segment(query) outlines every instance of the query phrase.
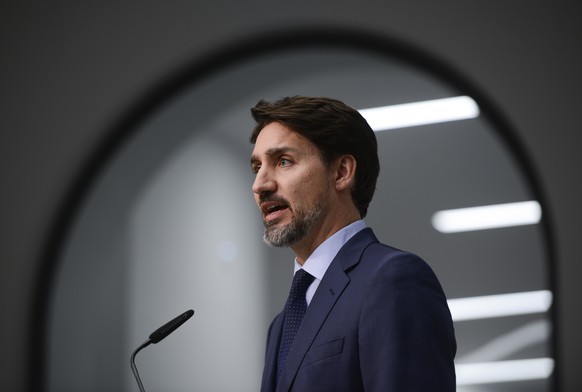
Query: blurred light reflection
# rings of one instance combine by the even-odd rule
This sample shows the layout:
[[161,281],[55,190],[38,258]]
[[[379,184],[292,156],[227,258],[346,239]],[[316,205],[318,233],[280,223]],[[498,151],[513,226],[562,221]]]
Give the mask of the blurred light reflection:
[[552,293],[548,290],[541,290],[537,291],[493,295],[451,299],[447,300],[454,322],[461,321],[519,315],[545,312],[550,308],[552,301]]
[[380,107],[364,109],[358,110],[368,122],[374,131],[382,131],[400,128],[467,119],[478,117],[479,113],[479,109],[475,101],[471,98],[467,96],[460,96],[458,97],[446,98],[402,104]]
[[457,386],[466,385],[481,384],[505,382],[544,379],[548,378],[552,374],[554,367],[554,361],[550,358],[535,358],[531,359],[526,359],[476,363],[456,364]]

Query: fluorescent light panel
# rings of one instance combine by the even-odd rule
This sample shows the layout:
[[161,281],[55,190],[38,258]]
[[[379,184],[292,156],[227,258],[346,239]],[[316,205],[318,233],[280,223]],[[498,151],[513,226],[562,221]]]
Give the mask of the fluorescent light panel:
[[359,110],[374,131],[381,131],[400,128],[474,118],[479,115],[479,110],[478,106],[474,100],[467,96],[454,97],[388,106],[365,109]]
[[523,202],[511,203],[456,209],[446,210],[440,211],[435,213],[432,218],[432,224],[435,229],[443,233],[450,233],[489,229],[534,224],[539,223],[542,214],[541,207],[537,201],[525,201]]
[[502,361],[477,363],[456,364],[456,373],[457,385],[469,385],[519,381],[543,379],[547,379],[552,374],[554,367],[554,361],[550,358],[535,358],[531,359],[511,360]]
[[481,319],[528,314],[541,313],[548,311],[552,303],[552,295],[551,291],[545,290],[536,291],[493,295],[452,299],[447,300],[454,322]]

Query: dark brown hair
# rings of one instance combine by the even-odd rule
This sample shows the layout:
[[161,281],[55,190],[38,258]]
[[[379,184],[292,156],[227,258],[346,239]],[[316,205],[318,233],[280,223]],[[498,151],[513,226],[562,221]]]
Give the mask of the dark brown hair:
[[254,144],[261,130],[270,123],[279,122],[311,141],[320,151],[323,161],[329,165],[337,158],[343,155],[352,155],[357,163],[355,178],[355,184],[351,192],[352,198],[362,218],[366,216],[368,207],[373,197],[379,172],[379,163],[376,136],[367,122],[359,112],[338,100],[324,97],[311,97],[295,96],[286,98],[273,102],[261,100],[251,111],[256,124],[249,141]]

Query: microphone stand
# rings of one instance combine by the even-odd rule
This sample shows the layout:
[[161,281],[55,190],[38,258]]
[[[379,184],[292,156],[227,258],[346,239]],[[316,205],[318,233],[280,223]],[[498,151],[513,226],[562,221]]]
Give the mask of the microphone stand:
[[147,341],[141,344],[132,354],[130,358],[130,365],[139,387],[140,392],[145,392],[145,391],[135,364],[135,357],[138,352],[152,343],[156,344],[162,340],[184,323],[194,314],[194,310],[190,309],[170,321],[159,328],[150,335]]
[[135,358],[138,352],[152,343],[152,342],[149,338],[148,340],[139,346],[132,354],[130,359],[130,363],[132,371],[136,380],[137,381],[140,392],[145,392],[144,388],[137,369],[135,362]]

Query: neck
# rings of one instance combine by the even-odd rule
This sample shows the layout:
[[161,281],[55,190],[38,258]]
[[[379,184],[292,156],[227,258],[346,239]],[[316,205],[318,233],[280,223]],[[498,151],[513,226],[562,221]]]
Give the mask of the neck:
[[321,226],[315,227],[303,238],[291,246],[291,248],[295,254],[297,261],[302,266],[312,253],[327,239],[340,230],[352,223],[360,219],[359,213],[355,216],[345,217],[345,219],[338,220],[327,224],[323,223]]

